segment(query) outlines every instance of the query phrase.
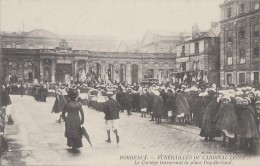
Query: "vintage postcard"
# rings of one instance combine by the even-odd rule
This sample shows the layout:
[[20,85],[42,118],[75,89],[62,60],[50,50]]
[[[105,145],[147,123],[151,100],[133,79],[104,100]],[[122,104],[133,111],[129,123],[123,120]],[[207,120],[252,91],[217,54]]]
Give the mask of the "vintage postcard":
[[260,16],[260,0],[0,0],[0,153],[0,166],[45,166],[49,165],[58,166],[185,166],[255,166],[260,164]]

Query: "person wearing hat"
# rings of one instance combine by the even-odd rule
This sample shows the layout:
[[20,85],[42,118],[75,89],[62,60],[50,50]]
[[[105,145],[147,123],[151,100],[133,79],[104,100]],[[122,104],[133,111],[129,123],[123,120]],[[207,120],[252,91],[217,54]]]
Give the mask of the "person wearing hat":
[[205,137],[205,140],[213,141],[215,137],[221,137],[221,132],[217,130],[216,130],[214,121],[220,104],[217,101],[217,99],[218,95],[212,92],[208,94],[206,101],[204,112],[202,120],[202,125],[201,129],[200,134],[201,137]]
[[[165,90],[165,88],[166,87],[162,86],[160,92],[159,90],[160,94],[161,98],[162,96],[164,106],[165,106],[165,104],[169,96],[168,95]],[[168,119],[168,112],[165,108],[165,107],[164,108],[163,115],[164,119],[165,117],[167,121]]]
[[242,149],[250,151],[253,151],[255,147],[254,140],[255,139],[259,138],[259,133],[257,130],[257,126],[255,116],[255,111],[253,107],[250,104],[251,101],[249,97],[245,97],[242,102],[241,115],[239,119],[239,134],[238,132],[239,137],[243,140],[241,146]]
[[69,100],[65,105],[62,114],[62,118],[64,119],[65,123],[65,136],[67,139],[67,144],[70,148],[71,146],[73,151],[74,151],[78,148],[82,147],[82,140],[81,125],[83,125],[84,121],[84,113],[82,107],[82,105],[75,99],[78,97],[78,93],[76,89],[69,89],[68,93],[69,99]]
[[163,117],[164,111],[164,107],[163,98],[161,96],[159,91],[155,90],[154,92],[153,90],[154,98],[152,109],[153,114],[154,118],[158,119],[157,120],[157,124],[161,123],[161,118]]
[[172,89],[168,89],[167,91],[168,95],[168,97],[165,104],[165,108],[167,112],[167,118],[171,119],[170,120],[170,122],[171,124],[175,123],[176,115],[177,117],[176,110],[176,102],[175,104],[176,99],[175,94],[174,94]]
[[179,115],[184,114],[184,118],[183,116],[178,116],[180,117],[179,121],[180,123],[184,123],[187,122],[187,118],[190,114],[190,109],[189,104],[186,98],[181,92],[182,91],[177,91],[176,96],[176,113]]
[[106,94],[109,99],[109,100],[106,101],[103,107],[103,111],[105,115],[107,133],[108,139],[106,141],[107,143],[111,143],[110,130],[111,130],[115,133],[116,137],[116,140],[118,144],[119,142],[118,128],[119,120],[119,113],[121,109],[121,105],[114,99],[114,92],[110,91],[109,90]]
[[148,99],[146,89],[144,88],[140,93],[140,104],[141,114],[142,112],[141,117],[146,117],[147,110],[148,104]]
[[251,101],[250,104],[251,106],[252,104],[253,108],[255,108],[256,96],[254,92],[253,91],[249,91],[247,92],[246,93],[247,97],[249,97]]
[[226,147],[226,139],[228,136],[229,140],[229,148],[234,145],[235,135],[236,134],[238,133],[238,121],[234,106],[231,102],[231,98],[229,95],[225,94],[221,99],[221,103],[220,107],[216,116],[216,121],[215,119],[216,125],[216,129],[219,129],[217,130],[222,131],[223,139],[222,147]]
[[58,90],[57,90],[56,94],[57,94],[53,107],[51,113],[60,113],[60,116],[58,120],[56,121],[59,123],[61,123],[62,116],[61,114],[63,111],[65,105],[67,101],[66,100],[63,94],[62,95],[62,91]]

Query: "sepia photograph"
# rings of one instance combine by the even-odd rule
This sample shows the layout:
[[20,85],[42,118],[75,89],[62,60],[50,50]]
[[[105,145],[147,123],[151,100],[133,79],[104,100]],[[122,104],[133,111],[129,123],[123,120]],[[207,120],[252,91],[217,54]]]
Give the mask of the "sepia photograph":
[[247,166],[260,166],[260,160],[260,0],[0,0],[0,166],[7,166]]

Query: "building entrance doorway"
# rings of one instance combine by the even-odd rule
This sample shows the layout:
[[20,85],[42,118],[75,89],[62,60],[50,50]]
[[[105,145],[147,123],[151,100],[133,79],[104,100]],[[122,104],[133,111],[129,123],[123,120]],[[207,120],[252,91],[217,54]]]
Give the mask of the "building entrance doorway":
[[72,66],[71,64],[57,64],[56,67],[56,82],[66,83],[69,84],[71,80]]

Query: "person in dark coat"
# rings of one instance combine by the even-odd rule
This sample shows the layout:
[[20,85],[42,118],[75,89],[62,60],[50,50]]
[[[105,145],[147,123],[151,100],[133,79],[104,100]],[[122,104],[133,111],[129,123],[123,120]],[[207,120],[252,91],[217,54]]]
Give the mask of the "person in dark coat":
[[7,107],[7,106],[12,104],[9,94],[5,86],[2,86],[1,100],[1,104],[0,107]]
[[223,142],[222,147],[226,147],[226,137],[230,138],[229,139],[229,147],[230,147],[235,144],[234,143],[235,134],[238,133],[238,127],[239,129],[238,123],[237,114],[236,114],[234,105],[231,102],[230,104],[231,100],[230,96],[226,96],[224,95],[221,100],[221,105],[218,112],[216,116],[216,129],[222,131],[223,137]]
[[[71,146],[73,151],[74,151],[78,148],[83,147],[82,140],[81,126],[84,122],[84,113],[82,107],[80,103],[76,101],[77,96],[78,98],[78,94],[77,90],[73,89],[70,89],[68,93],[69,99],[69,100],[64,107],[62,114],[62,117],[65,121],[65,136],[67,139],[67,144],[70,148]],[[67,117],[66,115],[67,113]]]
[[25,88],[23,84],[21,84],[21,86],[19,88],[19,93],[21,96],[22,98],[25,93]]
[[131,89],[128,89],[127,92],[125,92],[124,98],[125,96],[124,101],[124,107],[125,107],[127,111],[127,115],[133,115],[131,114],[132,106],[132,102]]
[[47,87],[44,85],[45,86],[41,86],[40,91],[40,101],[45,102],[46,102],[46,100],[48,93]]
[[194,103],[196,100],[196,104],[197,108],[195,112],[194,113],[194,117],[196,125],[200,128],[202,128],[203,117],[206,103],[206,97],[204,96],[200,96],[200,95],[195,99]]
[[163,118],[166,118],[167,121],[168,118],[168,112],[165,108],[165,104],[168,98],[168,95],[165,91],[165,87],[163,87],[160,92],[160,96],[162,97],[164,106],[163,114]]
[[193,108],[191,107],[194,99],[193,100],[192,95],[189,89],[188,91],[183,94],[187,100],[188,104],[190,108],[190,114],[186,115],[185,120],[186,118],[187,123],[188,122],[192,119]]
[[5,86],[2,86],[1,100],[1,104],[0,107],[4,107],[6,110],[7,117],[8,119],[7,124],[12,125],[14,122],[10,112],[9,112],[7,107],[11,105],[12,104],[9,93],[8,92],[8,88],[7,90]]
[[120,105],[121,105],[123,110],[120,111],[123,111],[124,109],[125,102],[124,104],[125,100],[124,102],[125,94],[122,87],[119,87],[118,91],[116,95],[116,99]]
[[185,116],[180,117],[180,122],[182,123],[186,122],[187,118],[186,120],[185,117],[186,116],[190,114],[190,108],[187,100],[185,96],[179,91],[178,91],[176,95],[176,111],[178,115],[183,115]]
[[140,104],[141,114],[142,112],[141,117],[146,117],[147,110],[148,104],[148,99],[146,89],[143,89],[140,93]]
[[118,128],[119,122],[119,113],[121,109],[121,105],[114,99],[114,93],[112,91],[108,91],[106,94],[109,99],[110,100],[106,101],[103,107],[103,111],[105,115],[106,124],[107,132],[108,139],[106,141],[107,143],[111,143],[110,130],[111,130],[115,133],[116,137],[116,140],[118,144],[119,142]]
[[209,94],[207,102],[209,103],[205,108],[203,118],[201,131],[200,132],[200,136],[205,137],[205,140],[213,141],[213,138],[217,137],[221,137],[221,132],[217,130],[216,131],[215,124],[215,117],[219,108],[219,104],[217,101],[217,95],[213,92],[209,93]]
[[255,115],[256,114],[254,109],[250,104],[251,99],[247,97],[245,98],[244,98],[241,112],[241,116],[239,120],[239,131],[238,133],[239,137],[244,139],[244,141],[242,147],[247,150],[249,151],[253,151],[255,147],[254,140],[259,138],[259,135],[256,122]]
[[154,100],[152,108],[153,115],[156,119],[157,117],[157,124],[161,123],[161,118],[163,117],[164,111],[164,105],[162,97],[160,96],[160,92],[156,90],[154,92],[153,90],[154,96]]
[[175,123],[175,120],[177,115],[176,110],[176,99],[175,95],[171,89],[169,89],[167,90],[168,96],[168,97],[165,104],[165,110],[167,111],[167,115],[169,115],[168,118],[170,118],[170,123]]
[[129,95],[131,95],[132,103],[131,102],[133,110],[135,112],[141,111],[140,110],[140,95],[137,91],[133,90],[131,94]]
[[148,102],[147,111],[147,112],[151,114],[151,120],[149,121],[154,121],[154,117],[152,113],[153,109],[152,111],[154,100],[154,95],[149,88],[147,95]]

